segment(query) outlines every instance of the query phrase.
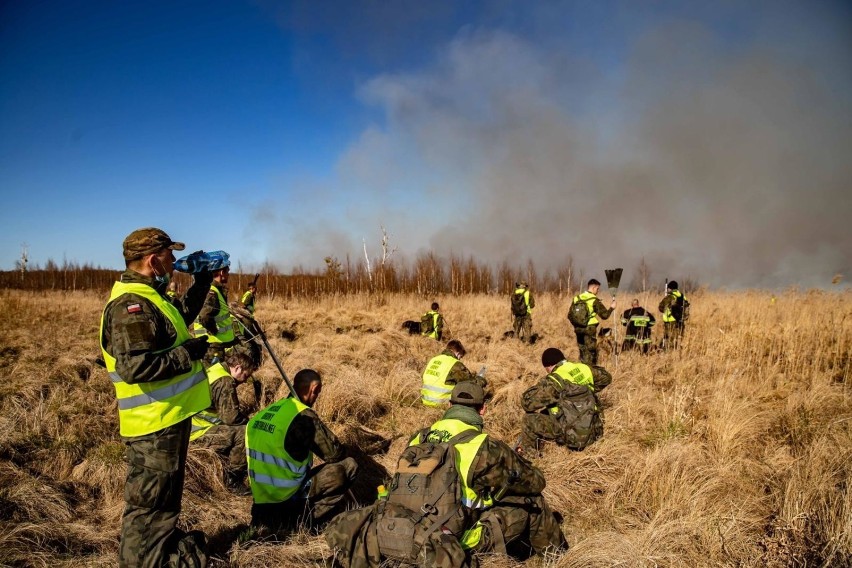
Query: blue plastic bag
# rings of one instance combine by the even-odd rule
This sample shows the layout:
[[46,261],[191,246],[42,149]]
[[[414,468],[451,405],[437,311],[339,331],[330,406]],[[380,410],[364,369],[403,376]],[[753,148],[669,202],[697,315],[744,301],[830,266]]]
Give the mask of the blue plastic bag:
[[216,271],[230,266],[230,256],[227,252],[219,250],[210,252],[198,251],[177,259],[174,264],[174,269],[180,272],[191,274],[206,271]]

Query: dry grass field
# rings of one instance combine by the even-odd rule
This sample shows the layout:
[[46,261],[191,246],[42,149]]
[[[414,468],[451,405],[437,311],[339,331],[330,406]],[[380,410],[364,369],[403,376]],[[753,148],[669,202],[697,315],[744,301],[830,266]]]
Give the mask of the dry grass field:
[[[732,566],[755,567],[852,566],[852,391],[849,384],[852,349],[852,292],[789,292],[776,295],[754,292],[696,294],[683,348],[673,353],[621,353],[616,370],[610,355],[603,354],[615,380],[603,393],[606,436],[581,454],[548,445],[536,461],[547,477],[546,498],[565,518],[563,529],[573,548],[551,566],[562,568],[598,566]],[[114,393],[105,371],[95,365],[99,316],[107,294],[0,291],[0,310],[6,322],[0,329],[0,566],[113,566],[116,561],[124,472]],[[289,376],[305,366],[318,369],[326,383],[316,409],[358,456],[363,474],[354,494],[369,500],[410,433],[434,420],[439,414],[420,405],[418,395],[422,367],[440,348],[434,341],[407,334],[399,324],[424,312],[432,298],[352,296],[272,302],[261,296],[257,314]],[[500,296],[439,297],[452,337],[460,339],[469,351],[464,363],[474,370],[486,364],[493,397],[485,414],[487,431],[511,445],[520,433],[520,393],[542,376],[541,350],[556,345],[573,358],[577,351],[565,317],[568,297],[538,295],[533,329],[543,337],[533,347],[502,336],[510,326],[508,298]],[[332,555],[323,538],[298,532],[281,542],[257,542],[248,528],[250,497],[233,496],[221,482],[221,466],[215,454],[191,448],[182,520],[184,527],[204,530],[211,537],[216,567],[328,566]],[[250,407],[286,393],[269,358],[257,375],[264,385],[263,400],[257,401],[250,385],[241,387],[241,399]],[[504,556],[480,559],[485,568],[520,565]],[[630,296],[620,295],[619,310],[628,308]],[[655,311],[658,296],[642,302]],[[283,332],[294,332],[295,340],[284,340]],[[523,565],[544,566],[535,558]]]

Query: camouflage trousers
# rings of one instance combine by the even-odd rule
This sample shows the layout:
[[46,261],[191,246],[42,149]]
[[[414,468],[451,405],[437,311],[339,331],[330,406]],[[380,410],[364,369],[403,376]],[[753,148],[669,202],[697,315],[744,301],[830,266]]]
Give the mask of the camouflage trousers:
[[578,345],[580,362],[589,365],[596,365],[598,360],[597,337],[597,324],[588,326],[575,328],[575,333]]
[[273,531],[293,529],[299,527],[317,528],[321,527],[341,511],[345,503],[346,492],[351,486],[357,474],[358,468],[357,462],[352,458],[347,458],[339,462],[322,464],[311,469],[308,474],[309,486],[307,498],[297,496],[280,503],[253,504],[251,509],[252,525],[265,527]]
[[684,332],[684,323],[682,322],[673,321],[669,322],[667,320],[664,325],[663,349],[676,349],[682,337]]
[[478,522],[482,529],[480,541],[472,550],[478,553],[487,553],[492,552],[525,556],[529,555],[530,550],[539,555],[544,555],[568,549],[568,544],[561,530],[560,521],[547,504],[542,495],[528,497],[514,496],[505,497],[482,514]]
[[531,456],[536,451],[538,439],[552,441],[560,445],[564,445],[573,450],[581,450],[590,445],[603,435],[603,425],[599,415],[592,417],[590,425],[587,421],[577,421],[574,427],[567,429],[553,415],[529,412],[524,415],[522,423],[521,444],[524,453]]
[[181,506],[186,460],[191,424],[190,418],[179,423],[147,435],[130,438],[124,438],[128,468],[124,494],[126,505],[123,515],[119,551],[119,567],[159,568],[163,566],[186,567],[205,567],[207,562],[206,543],[203,533],[193,531],[187,534],[176,528]]
[[532,326],[532,316],[528,314],[523,316],[514,316],[513,327],[514,336],[520,340],[530,341]]
[[247,462],[245,444],[245,425],[229,425],[221,424],[212,427],[199,438],[193,442],[199,446],[210,449],[227,459],[226,474],[229,480],[244,479],[247,469]]

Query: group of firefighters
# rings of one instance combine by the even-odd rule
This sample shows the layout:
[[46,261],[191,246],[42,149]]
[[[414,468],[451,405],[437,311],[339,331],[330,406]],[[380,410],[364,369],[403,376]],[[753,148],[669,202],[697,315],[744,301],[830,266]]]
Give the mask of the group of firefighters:
[[[225,253],[192,272],[192,285],[180,297],[169,284],[176,261],[173,251],[186,248],[158,228],[144,228],[131,232],[122,243],[126,269],[115,284],[102,316],[99,344],[118,400],[120,434],[126,446],[127,474],[119,553],[120,566],[207,566],[209,551],[204,533],[178,529],[189,441],[209,447],[225,458],[225,483],[237,494],[252,495],[251,522],[261,536],[301,526],[326,531],[327,542],[339,553],[336,561],[347,568],[377,566],[390,557],[394,539],[407,544],[408,537],[387,530],[391,498],[379,508],[372,505],[341,514],[358,472],[358,464],[312,408],[322,390],[322,378],[316,370],[304,369],[294,375],[290,394],[249,417],[240,409],[236,387],[249,379],[260,364],[259,346],[252,340],[260,327],[252,327],[256,289],[254,282],[235,308],[226,303],[230,263]],[[595,336],[598,320],[608,318],[616,304],[604,308],[596,296],[600,284],[592,279],[586,292],[574,299],[587,303],[590,314],[584,331],[576,331],[582,360],[572,363],[556,348],[547,348],[540,359],[547,375],[523,394],[524,421],[520,440],[512,447],[483,432],[487,382],[484,370],[474,375],[460,361],[466,350],[456,338],[425,366],[421,395],[423,405],[447,409],[440,420],[412,437],[410,445],[452,443],[461,494],[459,534],[442,532],[436,504],[423,504],[424,513],[411,525],[422,563],[443,566],[466,566],[475,561],[473,552],[506,552],[522,542],[530,553],[546,555],[568,550],[559,514],[551,510],[541,495],[546,480],[532,462],[543,439],[580,451],[603,433],[598,392],[613,380],[609,373],[597,364]],[[654,319],[635,303],[622,319],[640,347]],[[514,311],[516,334],[530,337],[533,299],[525,283],[517,284],[528,313]],[[683,332],[683,322],[663,305],[684,305],[674,281],[661,305],[664,321],[675,320],[670,341]],[[440,341],[443,321],[436,302],[427,314],[432,323],[422,333]],[[393,536],[376,541],[368,525]],[[313,456],[321,457],[323,464],[313,467]]]

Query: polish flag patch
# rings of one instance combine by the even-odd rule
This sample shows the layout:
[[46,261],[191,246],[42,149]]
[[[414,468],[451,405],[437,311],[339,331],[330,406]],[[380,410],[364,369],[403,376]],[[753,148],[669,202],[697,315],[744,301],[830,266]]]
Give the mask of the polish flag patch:
[[132,314],[140,313],[143,311],[142,308],[141,304],[137,303],[135,303],[127,306],[127,313]]

